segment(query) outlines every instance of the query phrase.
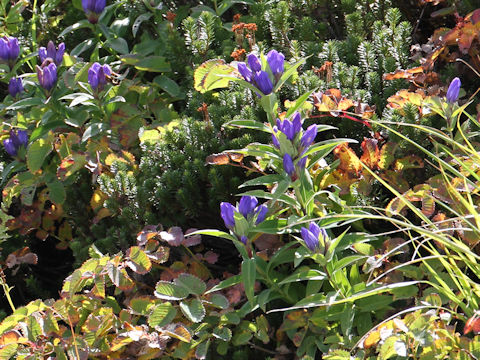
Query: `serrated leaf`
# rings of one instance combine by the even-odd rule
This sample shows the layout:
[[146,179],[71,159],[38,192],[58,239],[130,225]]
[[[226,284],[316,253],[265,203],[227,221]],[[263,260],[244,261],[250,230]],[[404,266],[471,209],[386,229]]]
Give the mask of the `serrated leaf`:
[[190,301],[182,301],[180,304],[180,308],[185,316],[191,321],[197,323],[201,321],[202,321],[205,316],[205,309],[202,303],[199,299],[193,299]]
[[27,165],[30,171],[33,173],[37,172],[42,166],[46,158],[52,150],[52,138],[41,138],[30,144],[28,148],[26,158],[27,156]]
[[123,291],[128,290],[134,287],[134,284],[132,280],[128,275],[124,268],[120,268],[111,262],[108,262],[105,267],[108,275],[113,284]]
[[164,333],[171,336],[184,342],[191,342],[192,338],[191,334],[185,326],[178,324],[177,325],[174,331],[165,330]]
[[210,297],[209,301],[215,306],[219,308],[224,309],[228,308],[229,304],[229,302],[227,298],[223,295],[219,294],[214,294]]
[[148,318],[148,324],[152,327],[162,327],[167,325],[176,317],[177,311],[170,302],[166,302],[155,307],[152,312]]
[[210,343],[210,339],[208,339],[208,340],[199,344],[196,349],[195,354],[196,359],[201,360],[207,359],[206,358],[207,354]]
[[183,273],[178,276],[174,281],[176,284],[181,286],[187,289],[190,294],[199,295],[203,295],[206,290],[206,285],[204,281],[194,275]]
[[150,296],[139,296],[141,297],[136,297],[131,299],[129,303],[129,306],[132,310],[141,315],[146,315],[148,314],[150,309],[154,304],[155,299]]
[[152,264],[149,258],[146,253],[137,246],[133,246],[128,249],[126,254],[129,259],[127,260],[126,264],[135,272],[139,274],[145,274],[149,272],[152,266]]
[[383,145],[380,151],[378,165],[379,169],[384,170],[388,169],[395,159],[394,155],[397,147],[397,143],[388,142]]
[[161,299],[168,300],[181,300],[185,298],[189,295],[189,291],[185,287],[177,285],[173,283],[164,281],[159,281],[156,286],[155,291],[155,296]]
[[233,74],[236,70],[233,66],[226,64],[224,60],[218,59],[212,59],[214,60],[209,60],[200,65],[194,72],[194,86],[196,90],[202,93],[215,89],[228,87],[230,80],[226,76]]
[[54,181],[47,183],[47,185],[49,192],[49,197],[52,202],[58,205],[59,205],[63,204],[66,199],[66,192],[62,182],[59,181],[55,179]]
[[213,330],[212,335],[217,338],[227,342],[231,340],[232,336],[232,333],[230,329],[226,327],[220,326],[218,326]]

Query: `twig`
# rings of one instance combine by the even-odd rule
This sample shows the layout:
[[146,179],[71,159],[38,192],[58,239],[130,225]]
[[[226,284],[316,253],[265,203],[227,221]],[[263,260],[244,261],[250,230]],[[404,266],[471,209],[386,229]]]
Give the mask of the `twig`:
[[250,345],[250,347],[254,348],[254,349],[262,351],[272,355],[276,355],[280,354],[276,352],[265,348],[257,345],[251,342],[247,342],[248,345]]

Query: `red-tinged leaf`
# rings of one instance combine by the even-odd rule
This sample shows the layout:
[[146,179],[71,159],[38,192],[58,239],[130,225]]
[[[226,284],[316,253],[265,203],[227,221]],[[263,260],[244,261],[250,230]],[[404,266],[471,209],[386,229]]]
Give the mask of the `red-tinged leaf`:
[[170,248],[166,247],[160,246],[153,252],[147,252],[147,256],[151,259],[150,260],[158,264],[165,263],[169,258]]
[[337,168],[347,173],[351,173],[358,176],[362,168],[362,164],[353,150],[349,146],[346,142],[345,144],[338,145],[333,151],[335,156],[340,160],[340,164]]
[[364,140],[361,144],[361,147],[363,151],[363,153],[360,159],[363,163],[371,169],[374,170],[376,167],[378,162],[379,156],[378,141],[374,139],[370,139],[364,138]]
[[94,285],[91,291],[92,295],[101,299],[105,298],[105,277],[101,275],[95,275],[94,280]]
[[378,165],[379,169],[382,170],[387,170],[393,162],[395,159],[395,152],[398,145],[392,142],[388,142],[384,144],[380,150]]
[[112,262],[108,262],[105,267],[108,275],[113,284],[122,290],[126,291],[131,289],[134,287],[134,283],[127,273],[125,269],[119,267]]
[[420,74],[424,72],[424,68],[422,66],[418,66],[420,67],[417,67],[405,70],[399,69],[392,73],[384,74],[382,79],[387,80],[404,79],[411,80],[415,79],[415,75]]
[[148,225],[143,228],[137,235],[137,244],[140,246],[144,246],[147,242],[149,240],[157,236],[159,232],[158,231],[158,226],[154,225]]
[[405,178],[403,176],[401,172],[399,172],[391,170],[385,170],[387,171],[383,171],[380,175],[383,180],[384,180],[396,190],[402,193],[406,192],[409,188],[409,184]]
[[184,240],[184,236],[182,231],[180,227],[173,227],[168,230],[168,232],[163,231],[159,233],[160,236],[162,240],[168,243],[169,245],[174,246],[180,246]]
[[199,229],[190,228],[185,232],[185,236],[183,241],[182,244],[183,245],[187,247],[195,246],[201,244],[201,236],[202,235],[198,234],[191,236],[186,236],[188,235],[198,230]]
[[163,332],[168,335],[177,339],[184,342],[191,342],[192,338],[192,336],[188,329],[183,325],[179,324],[173,324],[174,328],[171,330],[164,330]]
[[73,174],[77,171],[83,168],[87,163],[87,159],[85,154],[75,153],[68,156],[62,160],[57,170],[57,176],[59,180],[64,181]]
[[424,164],[423,160],[419,157],[415,155],[410,155],[399,159],[397,159],[395,163],[394,168],[396,171],[402,171],[407,169],[416,168],[423,168]]
[[421,210],[424,215],[428,217],[430,217],[434,214],[435,210],[435,202],[433,198],[430,193],[429,197],[428,195],[423,197],[421,201],[422,202],[422,206]]
[[146,253],[137,246],[133,246],[128,249],[126,254],[128,258],[126,264],[135,272],[139,274],[145,274],[150,271],[152,265],[150,260]]
[[3,346],[11,344],[16,344],[19,340],[21,338],[21,334],[17,331],[15,330],[11,330],[4,333],[0,336],[0,346],[4,347]]
[[218,254],[217,254],[212,251],[207,251],[204,255],[203,259],[210,264],[215,264],[218,260],[219,257]]
[[230,163],[230,157],[225,153],[221,153],[219,154],[213,154],[206,157],[205,163],[211,165],[226,165]]
[[480,318],[478,314],[475,314],[475,315],[468,319],[466,325],[465,323],[464,331],[464,335],[465,335],[472,331],[476,334],[480,333]]

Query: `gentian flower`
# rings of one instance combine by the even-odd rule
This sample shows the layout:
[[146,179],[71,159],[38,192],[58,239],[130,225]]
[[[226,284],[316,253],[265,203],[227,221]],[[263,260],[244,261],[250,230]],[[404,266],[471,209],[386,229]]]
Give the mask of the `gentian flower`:
[[258,72],[262,70],[261,67],[261,63],[257,56],[254,54],[249,54],[247,58],[248,63],[250,68],[253,72]]
[[272,141],[274,145],[277,149],[280,149],[280,144],[278,138],[277,139],[276,134],[278,131],[278,127],[276,126],[274,126],[273,130],[275,131],[272,134]]
[[[249,229],[252,225],[257,225],[265,220],[268,210],[266,205],[257,206],[258,202],[257,198],[253,196],[242,196],[236,208],[231,204],[223,201],[220,205],[220,210],[221,216],[224,221],[226,227],[232,231],[245,245],[247,241]],[[247,222],[248,226],[246,227],[242,219],[242,225],[236,226],[235,218],[241,215]]]
[[45,90],[50,91],[52,90],[57,80],[57,68],[55,64],[56,63],[50,62],[48,65],[44,64],[40,67],[36,66],[38,79],[40,84]]
[[100,65],[99,63],[95,62],[90,68],[88,72],[88,81],[93,90],[96,91],[98,88],[98,91],[102,91],[107,82],[106,76],[111,75],[111,68],[107,65]]
[[275,50],[271,50],[267,55],[267,61],[272,72],[272,73],[276,79],[280,76],[281,76],[284,71],[284,66],[285,56],[281,53],[280,53]]
[[59,44],[58,49],[57,49],[52,41],[48,41],[47,48],[43,47],[40,47],[38,52],[40,60],[42,63],[48,58],[49,58],[55,63],[57,67],[61,65],[63,60],[63,56],[65,51],[65,45],[63,42]]
[[242,196],[239,203],[238,207],[238,211],[248,220],[248,217],[252,215],[254,212],[254,210],[258,203],[258,200],[253,196]]
[[26,131],[24,130],[19,130],[15,132],[13,129],[10,132],[10,136],[9,138],[4,140],[3,142],[5,149],[9,155],[13,156],[12,157],[17,155],[18,151],[21,147],[26,148],[28,144],[28,135]]
[[235,207],[229,203],[223,201],[220,205],[221,212],[221,216],[224,221],[226,227],[229,228],[233,228],[235,224],[234,215]]
[[461,88],[461,82],[459,78],[455,77],[450,84],[448,89],[447,91],[446,98],[447,102],[452,103],[456,102],[458,100],[460,88]]
[[22,80],[21,78],[16,78],[14,77],[10,79],[9,83],[8,90],[11,96],[15,98],[18,94],[22,93],[24,89],[23,85]]
[[251,83],[253,74],[251,70],[247,67],[245,63],[241,62],[243,63],[238,63],[238,69],[240,73],[244,78],[247,82]]
[[310,125],[304,133],[301,139],[301,144],[304,149],[308,148],[313,142],[314,141],[317,134],[317,125],[315,124],[311,125]]
[[11,69],[19,55],[20,51],[18,39],[14,37],[10,37],[4,36],[6,37],[0,38],[0,59],[4,62],[8,63]]
[[312,222],[309,226],[309,229],[302,227],[301,230],[301,236],[304,241],[306,246],[313,252],[324,252],[328,245],[328,235],[324,229],[319,227],[316,223]]
[[298,168],[302,170],[305,169],[307,158],[307,156],[302,157],[300,160],[298,160],[297,164]]
[[82,5],[83,9],[86,14],[87,18],[90,23],[95,24],[97,23],[101,13],[102,13],[106,5],[106,0],[82,0]]
[[259,71],[254,74],[254,80],[258,89],[265,95],[266,95],[270,94],[273,90],[273,84],[267,72],[263,71]]
[[257,225],[265,220],[266,216],[268,212],[268,208],[264,205],[263,205],[256,207],[255,214],[257,215],[257,219],[256,220],[255,225]]
[[295,169],[292,158],[289,154],[284,154],[283,159],[283,166],[285,171],[289,176],[293,176],[295,173]]

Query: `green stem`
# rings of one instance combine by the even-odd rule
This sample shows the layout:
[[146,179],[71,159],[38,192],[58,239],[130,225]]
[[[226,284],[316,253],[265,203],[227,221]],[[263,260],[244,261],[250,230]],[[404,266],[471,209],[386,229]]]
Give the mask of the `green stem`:
[[264,281],[266,282],[270,289],[271,288],[272,288],[276,291],[281,294],[286,301],[291,304],[295,304],[296,302],[294,299],[279,286],[269,278],[265,272],[261,271],[261,269],[257,264],[256,269],[257,267],[257,272],[262,276]]
[[12,310],[12,312],[15,312],[16,309],[11,298],[10,293],[11,289],[6,282],[5,275],[2,268],[1,270],[0,268],[0,281],[3,288],[4,293],[10,306]]

